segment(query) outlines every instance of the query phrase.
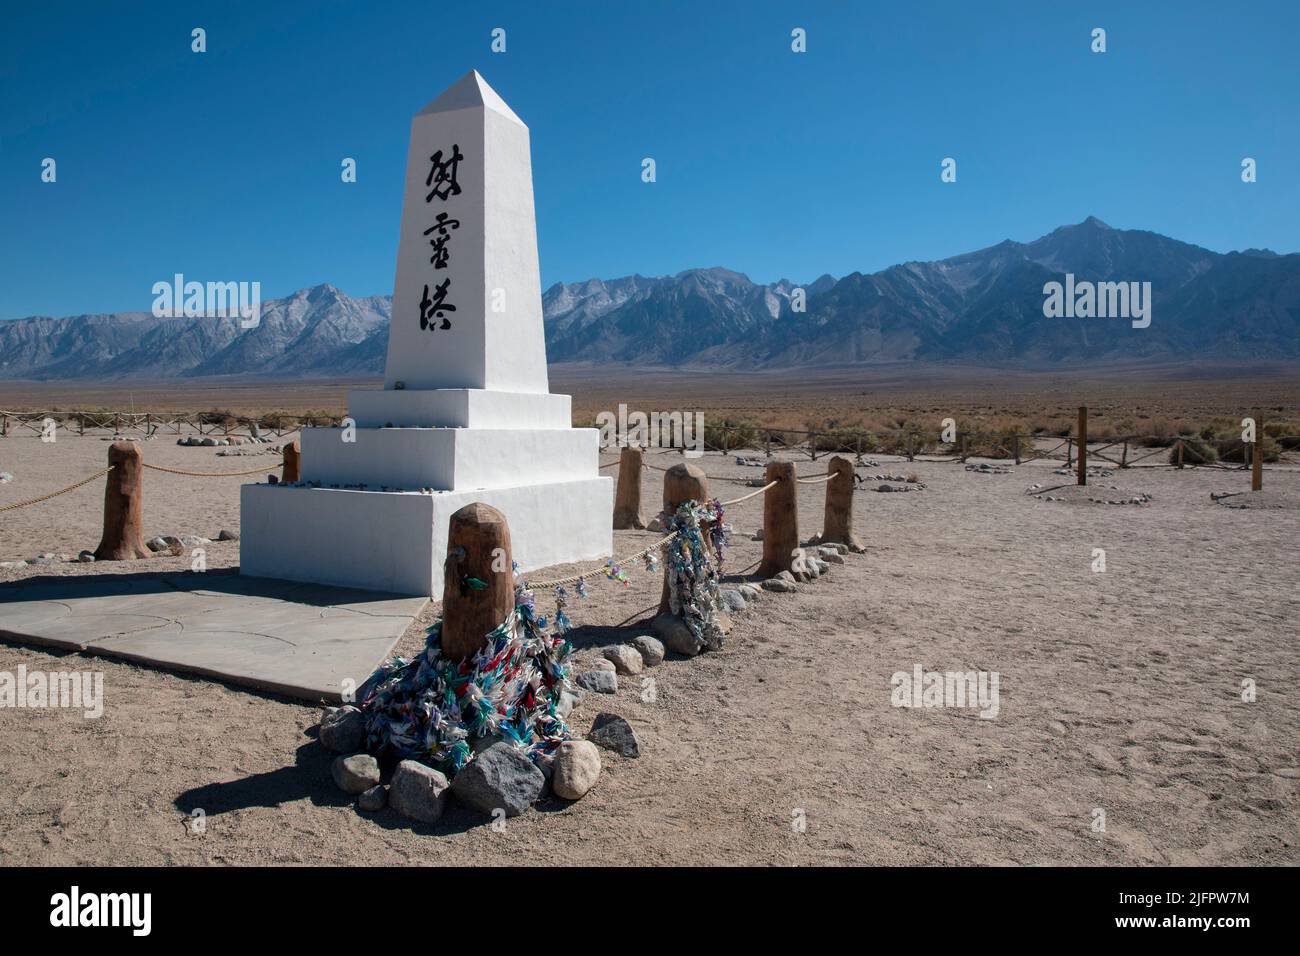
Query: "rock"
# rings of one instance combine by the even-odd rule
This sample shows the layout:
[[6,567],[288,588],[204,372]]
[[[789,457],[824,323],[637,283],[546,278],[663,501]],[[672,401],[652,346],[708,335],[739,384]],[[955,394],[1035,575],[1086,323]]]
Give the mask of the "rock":
[[336,753],[353,753],[361,749],[365,731],[365,717],[356,706],[346,705],[323,714],[319,727],[319,742],[327,749]]
[[205,437],[200,440],[199,444],[205,447],[214,447],[218,444],[217,440],[211,437]]
[[886,483],[881,483],[875,490],[878,492],[893,492],[897,489]]
[[602,656],[592,662],[591,666],[593,670],[617,672],[617,669],[613,661]]
[[358,797],[357,805],[359,809],[369,812],[377,812],[383,809],[387,803],[387,790],[381,785],[377,785],[361,793]]
[[722,589],[720,593],[721,602],[727,611],[737,612],[745,609],[746,604],[745,599],[738,589]]
[[380,780],[380,770],[376,759],[370,754],[359,753],[346,757],[336,757],[331,766],[331,773],[336,784],[348,794],[359,794],[378,784]]
[[581,702],[582,698],[580,693],[565,691],[561,691],[556,707],[556,714],[562,719],[567,719],[574,708]]
[[613,670],[594,670],[578,674],[575,681],[579,687],[599,693],[613,694],[617,692],[617,676]]
[[551,787],[556,796],[569,800],[577,800],[584,796],[596,782],[602,769],[597,746],[588,740],[567,740],[559,746],[553,764]]
[[185,534],[179,536],[179,542],[183,548],[197,548],[212,542],[208,539],[201,536]]
[[604,648],[602,653],[607,660],[613,663],[617,673],[629,676],[640,674],[644,668],[644,662],[639,651],[629,645],[616,645]]
[[664,533],[666,528],[662,520],[658,515],[650,520],[647,526],[647,530],[658,533]]
[[93,551],[83,550],[78,554],[78,560],[82,563],[93,563],[95,559]]
[[760,529],[750,536],[752,541],[763,541],[763,533],[762,529]]
[[796,583],[796,579],[793,573],[788,570],[783,570],[775,576],[778,579],[792,583]]
[[446,807],[450,785],[445,775],[417,761],[407,759],[399,763],[391,780],[388,797],[389,805],[404,816],[422,823],[434,823],[441,817]]
[[751,584],[741,584],[735,589],[748,601],[758,599],[761,595],[761,589]]
[[179,544],[179,540],[171,536],[157,536],[148,540],[146,544],[149,549],[154,552],[161,552],[170,550],[173,541]]
[[832,564],[846,564],[845,560],[842,554],[838,551],[832,548],[819,548],[820,560]]
[[649,635],[639,635],[631,641],[631,645],[639,652],[646,667],[656,666],[663,661],[665,654],[664,644],[659,640]]
[[35,566],[51,566],[60,562],[58,556],[52,553],[43,553],[33,558],[28,560],[27,564]]
[[668,650],[688,657],[697,655],[703,646],[702,641],[694,635],[681,618],[671,614],[661,614],[652,619],[651,626]]
[[599,746],[621,754],[625,757],[634,758],[639,756],[639,742],[631,725],[623,718],[617,715],[608,713],[599,713],[595,719],[587,739]]
[[793,583],[780,578],[774,578],[763,582],[762,583],[763,590],[778,593],[796,593],[798,589],[797,585]]
[[525,812],[539,796],[545,783],[545,778],[541,770],[520,750],[509,743],[500,741],[478,755],[457,774],[451,786],[451,791],[460,802],[487,815],[492,815],[494,810],[503,809],[508,818]]
[[4,472],[0,472],[0,483],[8,483],[13,481],[14,477],[12,473]]
[[223,529],[216,536],[216,541],[239,541],[239,533]]
[[825,574],[830,571],[830,566],[829,562],[820,558],[813,558],[809,560],[810,565],[816,569],[819,575]]

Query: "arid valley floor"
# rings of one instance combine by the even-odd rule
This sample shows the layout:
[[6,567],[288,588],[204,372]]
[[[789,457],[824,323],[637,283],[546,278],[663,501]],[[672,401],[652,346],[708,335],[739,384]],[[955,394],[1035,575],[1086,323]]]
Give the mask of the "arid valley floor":
[[[1114,506],[1039,500],[1024,493],[1029,486],[1068,483],[1049,461],[1028,462],[1004,474],[973,474],[958,464],[877,458],[855,496],[856,529],[867,548],[793,594],[765,594],[737,616],[726,648],[652,668],[653,701],[629,678],[612,697],[589,693],[570,721],[581,734],[600,710],[626,716],[643,742],[638,760],[601,752],[606,766],[595,789],[576,804],[552,799],[497,830],[460,808],[428,828],[386,811],[366,816],[330,782],[329,757],[313,739],[318,707],[104,659],[54,654],[0,640],[0,671],[90,669],[104,672],[105,715],[93,721],[74,711],[0,709],[0,865],[87,864],[613,863],[618,864],[1185,864],[1294,865],[1300,862],[1300,644],[1295,633],[1300,614],[1300,467],[1279,464],[1264,475],[1290,506],[1239,511],[1212,502],[1210,493],[1245,490],[1242,470],[1134,468],[1093,483],[1152,495],[1149,505]],[[793,379],[770,390],[792,421],[828,413],[829,394],[848,412],[894,406],[927,416],[950,405],[1060,417],[1082,402],[1173,418],[1240,415],[1261,404],[1297,415],[1294,377],[1202,381],[1080,382],[970,380],[946,395],[923,380],[802,394]],[[102,482],[0,517],[0,561],[94,548],[100,534]],[[102,467],[108,443],[90,435],[43,443],[30,432],[0,439],[1,506],[53,490]],[[145,536],[239,528],[238,478],[201,479],[148,472],[145,481]],[[570,610],[578,659],[646,631],[661,580],[636,566],[626,587],[598,576]],[[654,409],[734,408],[760,418],[762,388],[728,397],[716,383],[680,393],[646,378],[598,385],[574,373],[555,376],[552,389],[575,392],[575,418],[623,401]],[[930,670],[986,670],[1000,673],[1000,713],[992,720],[967,710],[891,707],[890,676],[919,664]],[[277,469],[278,456],[226,457],[161,436],[142,445],[147,461],[200,471]],[[0,388],[0,407],[125,407],[122,389],[70,390]],[[728,510],[735,532],[725,571],[743,581],[760,557],[761,496]],[[291,389],[212,393],[177,386],[175,407],[290,408]],[[0,619],[27,579],[52,573],[99,576],[102,563],[0,571]],[[763,472],[714,453],[700,460],[721,499],[753,490],[725,478],[752,479]],[[820,531],[825,485],[800,485],[800,534]],[[877,494],[874,475],[916,472],[925,490]],[[189,558],[164,556],[112,567],[114,573],[189,569]],[[298,389],[298,408],[341,406],[341,388]],[[238,543],[217,542],[208,549],[209,574],[238,564]],[[648,470],[642,500],[647,519],[658,509],[662,473]],[[617,554],[645,548],[654,532],[615,532]],[[422,628],[413,625],[397,648],[408,655],[422,647]],[[192,809],[206,813],[206,834],[189,832]],[[139,409],[161,401],[137,386],[131,398]],[[1106,549],[1106,572],[1092,570],[1095,548]],[[1255,702],[1242,702],[1245,679],[1259,688]],[[825,470],[802,455],[801,475]],[[1105,811],[1105,833],[1093,830],[1096,810]]]

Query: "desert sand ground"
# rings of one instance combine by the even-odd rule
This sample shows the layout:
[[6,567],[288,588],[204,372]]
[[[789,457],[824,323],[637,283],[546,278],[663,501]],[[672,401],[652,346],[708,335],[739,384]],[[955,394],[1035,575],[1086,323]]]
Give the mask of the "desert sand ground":
[[[105,714],[93,721],[74,711],[0,709],[0,864],[585,864],[1295,864],[1300,861],[1300,699],[1297,470],[1269,470],[1265,481],[1294,503],[1283,510],[1231,510],[1210,502],[1210,493],[1246,487],[1242,471],[1133,469],[1115,483],[1153,495],[1149,506],[1091,506],[1034,500],[1027,486],[1065,482],[1043,461],[1000,475],[971,474],[955,464],[882,460],[859,473],[915,471],[929,488],[908,494],[856,493],[856,528],[868,549],[794,594],[767,594],[740,614],[725,649],[655,667],[653,703],[626,677],[614,697],[589,694],[570,721],[581,734],[601,710],[625,715],[643,741],[639,760],[602,752],[605,769],[594,791],[574,804],[553,800],[496,830],[455,806],[436,826],[412,825],[390,810],[363,816],[329,780],[329,758],[314,740],[317,707],[104,659],[65,656],[0,642],[0,670],[94,669],[104,672]],[[99,534],[102,482],[44,504],[0,515],[0,561],[95,547]],[[238,479],[187,478],[148,472],[145,534],[238,530]],[[108,443],[86,436],[44,444],[31,436],[0,439],[0,468],[17,479],[0,487],[0,505],[42,494],[102,466]],[[572,606],[578,659],[594,659],[600,646],[642,634],[659,595],[660,579],[633,567],[630,587],[593,578],[589,598]],[[986,670],[1000,673],[1000,713],[992,721],[958,709],[907,710],[890,706],[890,675],[918,664],[929,670]],[[147,461],[199,471],[243,470],[278,458],[225,457],[160,438],[144,445]],[[734,507],[727,516],[737,529],[726,568],[739,581],[758,562],[762,497]],[[820,531],[824,484],[800,486],[801,534]],[[50,571],[94,577],[102,564],[0,571],[6,592]],[[752,478],[762,472],[713,454],[701,460],[710,475]],[[633,552],[654,539],[651,532],[616,532],[617,553]],[[642,498],[647,519],[661,496],[661,473],[649,470]],[[210,568],[237,564],[238,544],[211,545]],[[188,557],[137,561],[130,570],[187,569]],[[713,491],[724,499],[748,493],[740,484],[715,480]],[[206,834],[186,829],[193,808],[206,813]],[[413,626],[398,650],[415,653],[423,634]],[[1107,571],[1091,571],[1094,547],[1107,550]],[[1240,700],[1246,677],[1259,686],[1255,703]],[[1105,811],[1105,833],[1093,832],[1095,809]],[[801,475],[824,470],[804,459]]]

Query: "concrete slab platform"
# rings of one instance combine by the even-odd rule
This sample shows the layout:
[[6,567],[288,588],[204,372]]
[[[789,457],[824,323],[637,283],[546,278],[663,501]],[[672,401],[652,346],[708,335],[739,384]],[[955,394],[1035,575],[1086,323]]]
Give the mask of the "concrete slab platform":
[[339,701],[345,680],[357,688],[387,655],[428,599],[273,579],[244,577],[229,570],[200,573],[153,574],[137,573],[39,578],[0,586],[0,639],[124,659],[161,668],[197,674],[314,701]]

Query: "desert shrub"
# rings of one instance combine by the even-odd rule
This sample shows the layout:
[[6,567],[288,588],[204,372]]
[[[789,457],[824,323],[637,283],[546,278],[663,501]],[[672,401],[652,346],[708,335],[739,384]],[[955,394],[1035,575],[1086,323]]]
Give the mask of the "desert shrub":
[[[1217,439],[1211,443],[1218,453],[1219,460],[1226,462],[1245,463],[1246,459],[1246,443],[1242,442],[1239,436],[1235,438]],[[1264,435],[1260,443],[1264,462],[1276,462],[1280,460],[1281,448],[1278,442]]]
[[853,453],[859,450],[866,453],[879,451],[876,436],[859,426],[840,426],[823,430],[809,429],[816,432],[809,441],[818,452],[846,452]]
[[706,448],[727,452],[733,450],[761,447],[762,442],[757,426],[748,422],[734,422],[725,420],[719,424],[705,424],[704,439]]
[[[1183,440],[1183,460],[1185,464],[1205,464],[1218,460],[1218,451],[1212,444],[1200,439],[1193,438]],[[1176,443],[1170,450],[1168,459],[1171,464],[1178,464],[1178,449]]]

